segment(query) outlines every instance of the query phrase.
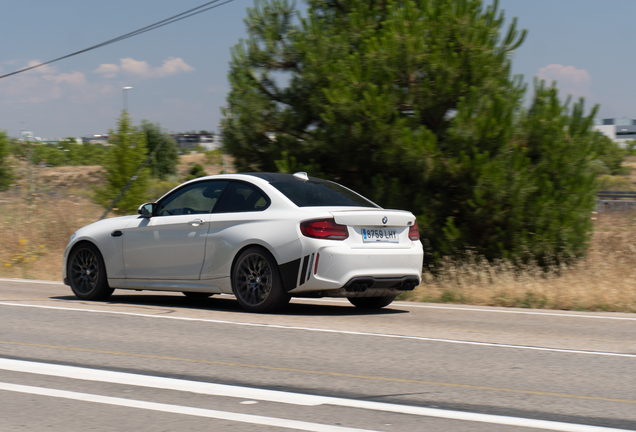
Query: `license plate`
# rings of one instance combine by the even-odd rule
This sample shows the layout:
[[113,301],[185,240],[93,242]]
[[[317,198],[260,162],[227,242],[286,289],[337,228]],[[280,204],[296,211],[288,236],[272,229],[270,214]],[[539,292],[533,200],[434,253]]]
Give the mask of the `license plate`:
[[398,230],[393,228],[363,228],[362,230],[363,242],[384,242],[399,243]]

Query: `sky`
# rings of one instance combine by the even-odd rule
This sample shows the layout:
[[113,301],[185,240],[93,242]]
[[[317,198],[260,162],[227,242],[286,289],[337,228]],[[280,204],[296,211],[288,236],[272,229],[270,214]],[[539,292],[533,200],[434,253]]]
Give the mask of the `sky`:
[[[229,86],[227,77],[232,47],[246,36],[244,21],[247,7],[253,7],[253,0],[235,0],[230,3],[156,30],[24,73],[0,79],[0,127],[11,136],[19,136],[21,130],[32,131],[36,137],[48,138],[77,137],[105,134],[115,126],[124,104],[123,87],[133,87],[126,91],[128,110],[136,124],[143,119],[158,123],[170,133],[205,130],[217,131]],[[598,118],[621,117],[636,118],[636,87],[629,85],[636,66],[636,58],[629,49],[636,7],[636,0],[499,0],[508,22],[517,16],[518,27],[529,30],[527,38],[513,56],[513,73],[522,75],[531,90],[534,77],[556,82],[561,94],[585,98],[587,108],[600,104]],[[203,4],[207,0],[110,0],[106,2],[79,0],[20,0],[3,4],[0,31],[0,75],[78,51],[159,21]],[[307,3],[297,0],[298,8],[304,11]]]

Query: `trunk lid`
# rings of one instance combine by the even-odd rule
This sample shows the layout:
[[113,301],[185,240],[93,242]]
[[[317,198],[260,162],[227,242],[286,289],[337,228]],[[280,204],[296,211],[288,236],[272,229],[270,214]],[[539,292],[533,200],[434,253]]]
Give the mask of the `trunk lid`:
[[415,224],[415,218],[413,214],[407,211],[378,209],[362,209],[359,210],[329,211],[334,217],[335,223],[355,227],[383,227],[387,226],[394,227],[406,227]]

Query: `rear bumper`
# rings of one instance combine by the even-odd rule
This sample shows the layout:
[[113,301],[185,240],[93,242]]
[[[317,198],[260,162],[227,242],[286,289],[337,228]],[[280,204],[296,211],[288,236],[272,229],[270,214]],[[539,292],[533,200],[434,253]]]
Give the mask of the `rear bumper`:
[[413,276],[406,276],[399,278],[386,278],[358,277],[351,279],[344,287],[337,290],[329,290],[323,294],[328,297],[345,297],[349,298],[370,297],[396,296],[404,292],[413,290],[420,282],[420,278]]
[[406,291],[413,290],[420,282],[419,278],[412,276],[406,276],[399,278],[377,278],[366,276],[368,277],[357,277],[350,280],[344,287],[337,289],[300,293],[300,297],[304,296],[311,297],[344,297],[349,298],[372,297],[396,296]]
[[313,251],[302,248],[308,253],[299,266],[299,276],[298,281],[294,289],[289,290],[291,295],[320,291],[342,290],[346,296],[369,295],[365,292],[370,290],[377,291],[383,289],[399,292],[411,289],[420,284],[423,259],[423,250],[420,242],[412,242],[412,247],[404,248],[352,248],[342,244],[317,247]]

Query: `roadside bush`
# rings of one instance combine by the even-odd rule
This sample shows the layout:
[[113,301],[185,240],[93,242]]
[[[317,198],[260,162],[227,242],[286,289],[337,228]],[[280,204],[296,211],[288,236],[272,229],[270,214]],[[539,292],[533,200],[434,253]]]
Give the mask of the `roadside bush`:
[[10,144],[5,131],[0,130],[0,190],[4,190],[10,186],[13,180],[13,174],[11,169],[8,164],[8,157],[11,151]]
[[596,139],[594,145],[594,150],[597,154],[597,159],[603,162],[605,166],[609,169],[611,174],[618,174],[622,173],[622,164],[624,161],[626,154],[630,154],[628,149],[623,149],[609,138],[600,134]]
[[205,153],[205,162],[208,164],[215,164],[219,165],[222,164],[223,153],[221,149],[217,149],[213,150],[207,151]]
[[166,177],[166,180],[159,180],[151,182],[149,186],[147,191],[148,201],[153,202],[157,200],[166,193],[181,183],[176,175]]
[[185,181],[191,180],[196,178],[203,177],[208,175],[200,164],[194,164],[190,169],[187,176],[185,177]]
[[606,191],[633,191],[633,185],[631,181],[626,177],[622,176],[614,176],[605,174],[607,175],[600,175],[598,178],[599,189]]
[[34,164],[42,164],[52,167],[63,166],[96,165],[100,164],[109,148],[101,144],[92,144],[88,143],[78,144],[73,140],[68,140],[61,140],[56,144],[40,144],[34,146],[32,160]]

